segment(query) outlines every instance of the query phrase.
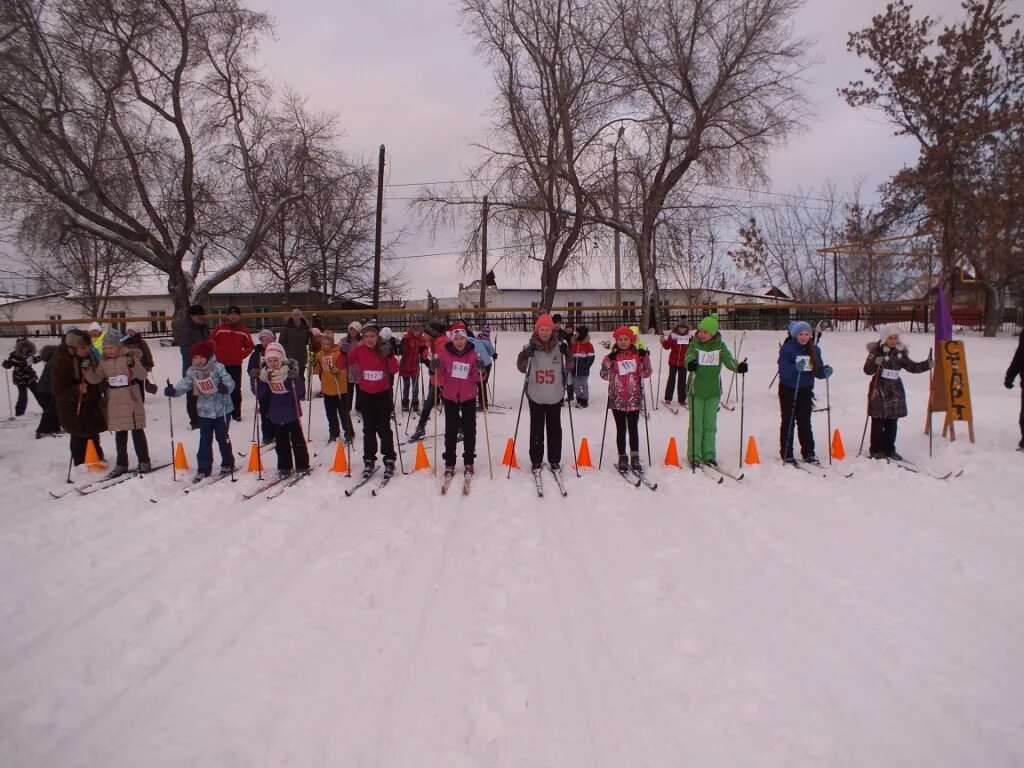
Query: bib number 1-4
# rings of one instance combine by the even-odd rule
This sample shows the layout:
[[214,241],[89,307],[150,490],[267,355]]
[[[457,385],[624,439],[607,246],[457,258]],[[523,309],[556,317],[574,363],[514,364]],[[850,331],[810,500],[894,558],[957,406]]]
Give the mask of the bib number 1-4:
[[719,365],[720,357],[720,350],[713,350],[711,351],[698,351],[698,363],[702,366],[715,366]]

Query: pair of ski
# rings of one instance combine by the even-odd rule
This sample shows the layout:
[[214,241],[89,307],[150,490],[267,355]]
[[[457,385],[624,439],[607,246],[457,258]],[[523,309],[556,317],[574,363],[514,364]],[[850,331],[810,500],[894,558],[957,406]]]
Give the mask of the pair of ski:
[[906,471],[925,476],[938,480],[946,480],[959,477],[965,472],[963,468],[946,472],[937,472],[927,467],[913,463],[904,459],[899,460],[888,458],[885,460],[890,464],[897,466]]
[[249,500],[266,493],[265,500],[271,500],[277,498],[287,490],[309,476],[315,467],[311,467],[309,470],[297,472],[289,475],[280,475],[272,480],[268,480],[249,493],[243,494],[243,500]]
[[[446,495],[453,482],[455,475],[453,474],[445,476],[440,490],[441,495]],[[466,496],[470,494],[472,477],[472,474],[465,474],[463,480],[462,491],[462,495]]]
[[652,482],[643,471],[638,471],[631,468],[624,470],[616,466],[616,472],[626,481],[636,488],[638,488],[642,485],[655,492],[658,488],[657,482]]
[[50,496],[55,499],[60,499],[72,492],[76,492],[81,495],[87,495],[113,487],[133,479],[137,479],[142,475],[147,475],[170,466],[170,462],[154,466],[147,473],[140,473],[136,468],[116,477],[105,476],[94,481],[56,492],[50,491]]
[[[232,476],[232,472],[228,471],[221,471],[215,476],[209,476],[202,478],[195,477],[184,489],[184,493],[188,494],[201,489],[208,487]],[[237,481],[237,477],[233,480]]]
[[848,480],[854,476],[854,472],[845,472],[836,468],[823,465],[817,462],[807,462],[799,463],[795,462],[784,462],[785,465],[797,470],[827,478],[831,476],[837,476]]
[[[350,489],[345,489],[344,493],[346,497],[350,497],[360,488],[367,484],[376,474],[378,468],[376,465],[371,469],[363,472],[355,484]],[[394,475],[394,470],[385,470],[380,482],[371,490],[371,495],[375,497],[386,487]]]
[[[556,469],[549,464],[547,466],[555,480],[562,498],[568,495],[560,469]],[[536,490],[538,497],[543,497],[544,493],[543,482],[542,478],[543,466],[532,469]]]
[[709,464],[702,462],[698,462],[696,466],[702,474],[717,485],[722,485],[726,479],[730,479],[738,483],[744,479],[744,473],[736,474],[722,468],[716,464]]

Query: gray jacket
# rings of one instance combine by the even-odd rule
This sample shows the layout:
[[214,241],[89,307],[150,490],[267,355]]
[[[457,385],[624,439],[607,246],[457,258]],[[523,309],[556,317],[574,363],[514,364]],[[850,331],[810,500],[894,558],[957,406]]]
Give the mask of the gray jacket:
[[568,361],[567,348],[564,342],[559,342],[554,335],[546,345],[535,334],[517,357],[517,367],[524,375],[529,367],[526,394],[531,402],[539,404],[552,404],[559,403],[564,399],[566,387],[571,383],[571,377],[568,371]]

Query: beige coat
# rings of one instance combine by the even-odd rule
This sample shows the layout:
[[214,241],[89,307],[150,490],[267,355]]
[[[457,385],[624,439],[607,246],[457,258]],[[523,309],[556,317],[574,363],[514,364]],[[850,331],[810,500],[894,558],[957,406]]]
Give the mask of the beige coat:
[[87,378],[91,384],[106,383],[104,396],[106,409],[107,429],[114,432],[145,428],[146,424],[144,403],[136,382],[146,380],[147,372],[141,363],[141,350],[124,348],[116,358],[103,358],[97,368],[88,370]]

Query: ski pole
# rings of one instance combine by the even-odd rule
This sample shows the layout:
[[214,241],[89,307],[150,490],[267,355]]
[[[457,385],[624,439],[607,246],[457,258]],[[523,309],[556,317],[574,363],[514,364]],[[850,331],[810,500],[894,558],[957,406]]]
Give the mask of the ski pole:
[[74,456],[72,451],[71,457],[69,455],[69,460],[67,476],[66,481],[67,484],[72,484],[71,475],[73,463]]
[[605,443],[607,427],[608,415],[610,408],[610,400],[606,405],[606,410],[603,422],[601,447],[599,454],[599,464],[598,469],[601,469],[603,461],[603,452]]
[[225,434],[225,438],[228,445],[228,453],[231,462],[229,466],[231,483],[237,482],[237,478],[235,478],[235,466],[233,446],[230,436],[230,429],[229,429],[231,418],[229,414],[225,414],[223,418],[223,426]]
[[[648,457],[649,467],[653,464],[650,442],[649,429],[649,415],[647,405],[647,400],[644,393],[641,380],[641,386],[642,410],[644,417],[645,432],[646,436]],[[651,380],[649,376],[647,380]]]
[[308,412],[307,415],[307,424],[306,437],[308,443],[312,443],[311,435],[312,415],[312,358],[307,358],[307,393],[306,391]]
[[436,476],[438,467],[438,431],[440,418],[439,411],[439,383],[435,366],[439,364],[436,354],[432,353],[430,378],[429,380],[433,389],[433,402],[434,434],[433,456],[434,462],[434,476]]
[[10,384],[10,376],[7,369],[5,367],[4,373],[9,409],[9,416],[8,420],[15,420],[14,411],[12,400]]
[[[929,372],[929,387],[928,410],[928,425],[929,447],[929,458],[933,458],[933,420],[932,416],[933,394],[934,370],[933,362]],[[933,361],[934,348],[929,351],[929,361]]]
[[[168,399],[167,397],[169,413],[170,441],[172,473],[173,481],[177,483],[175,456],[174,433],[173,408],[172,402],[174,398],[170,397]],[[172,386],[171,385],[169,378],[166,381],[168,387]],[[69,483],[70,481],[70,470],[69,472]]]
[[695,408],[694,385],[695,373],[691,374],[688,370],[687,400],[689,404],[689,454],[688,459],[691,466],[691,474],[695,474],[697,463],[695,453],[695,439],[696,425]]
[[259,396],[255,396],[255,402],[254,425],[254,444],[256,445],[257,455],[258,480],[262,481],[262,440],[259,426],[260,412]]
[[[743,452],[744,434],[745,422],[744,424],[745,408],[745,373],[740,375],[739,393],[740,397],[740,434],[739,457],[739,468],[742,469],[744,462]],[[743,362],[747,362],[745,357]]]
[[868,392],[866,413],[864,425],[862,432],[862,436],[858,452],[858,458],[862,455],[865,440],[870,416],[870,403],[872,395],[879,373],[881,369],[879,368],[871,379]]
[[[487,450],[489,473],[490,479],[493,479],[493,468],[488,426],[487,411],[486,406],[483,410],[483,416],[485,435],[485,439]],[[483,397],[486,393],[486,388],[482,379],[479,383]]]
[[[661,393],[660,385],[662,372],[662,365],[664,349],[659,340],[659,361],[658,365],[657,388],[658,393]],[[656,412],[659,406],[658,399],[651,396],[654,401],[653,407]]]
[[[572,412],[573,410],[571,402],[568,405],[570,428],[570,432],[574,462],[575,471],[577,477],[581,477],[579,470],[578,463],[574,432],[573,417]],[[566,381],[567,371],[564,362],[564,354],[562,367],[563,381],[563,387]]]
[[392,399],[392,419],[395,429],[393,440],[397,450],[400,470],[403,475],[408,474],[404,468],[404,460],[401,448],[401,444],[398,440],[398,425],[394,399]]
[[[785,461],[788,454],[795,460],[795,437],[794,432],[798,402],[800,390],[799,386],[803,371],[798,369],[796,384],[793,391],[793,404],[791,410],[791,415],[788,423],[786,435],[786,441],[782,447],[783,459]],[[780,392],[781,394],[783,385],[780,380]]]
[[[524,378],[521,396],[513,438],[513,457],[517,439],[518,431],[520,423],[523,404],[525,397],[529,380],[530,371],[532,364],[532,353],[527,362],[526,370],[524,373]],[[507,475],[507,479],[510,479],[511,475],[512,461],[510,461]]]
[[826,394],[827,426],[827,439],[828,447],[829,465],[831,466],[833,462],[832,441],[831,413],[830,402],[830,388],[829,379],[825,378]]

